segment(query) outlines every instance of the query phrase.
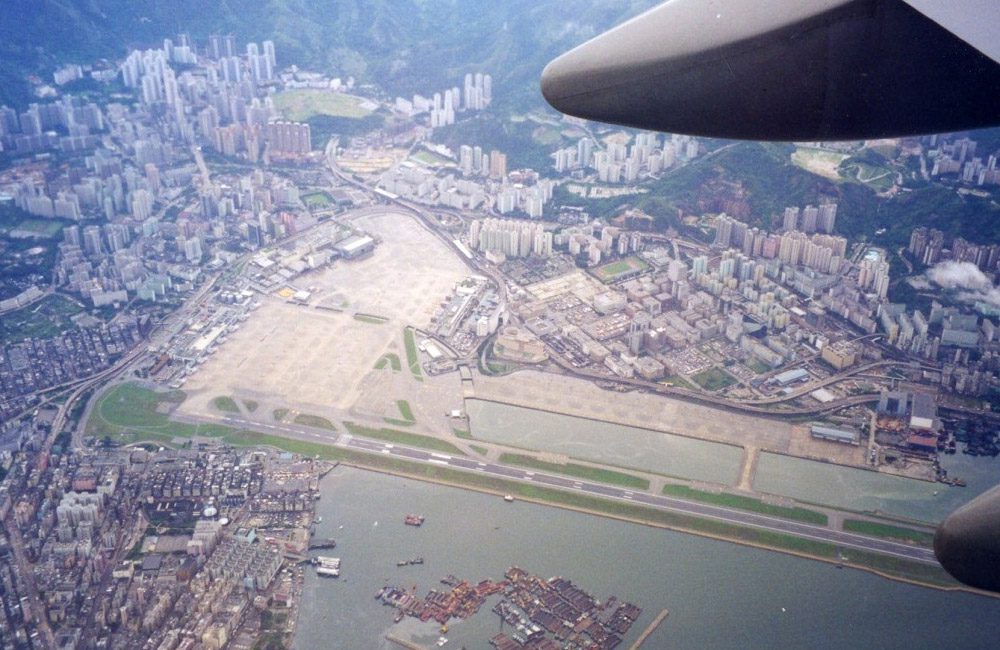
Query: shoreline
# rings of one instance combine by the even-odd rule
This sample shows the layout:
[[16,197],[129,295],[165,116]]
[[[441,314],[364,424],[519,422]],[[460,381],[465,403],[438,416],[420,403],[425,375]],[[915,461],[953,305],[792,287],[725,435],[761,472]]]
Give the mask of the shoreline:
[[[650,515],[616,513],[597,506],[575,505],[562,498],[574,496],[549,487],[551,498],[527,496],[520,491],[526,486],[498,478],[492,481],[493,485],[476,485],[475,475],[463,476],[460,470],[452,469],[449,477],[433,476],[403,461],[388,466],[379,462],[380,458],[372,458],[371,462],[358,453],[312,442],[317,448],[314,453],[325,455],[327,460],[360,469],[499,496],[512,491],[521,500],[541,505],[546,505],[655,528],[666,529],[737,544],[863,570],[892,580],[943,591],[960,591],[993,597],[1000,597],[955,583],[951,585],[897,574],[890,569],[881,569],[877,557],[893,562],[892,557],[864,551],[872,557],[871,563],[860,563],[842,559],[841,547],[831,542],[820,542],[831,553],[827,555],[801,550],[780,542],[784,538],[791,544],[800,539],[794,535],[765,531],[736,524],[724,524],[733,530],[732,534],[713,531],[697,524],[711,525],[713,521],[695,516],[632,504],[628,506]],[[289,440],[275,436],[275,441],[227,441],[230,444],[271,447],[284,450],[278,440]],[[737,531],[777,538],[774,542],[742,538]],[[590,495],[589,500],[610,506],[617,504],[613,501]],[[912,567],[923,567],[923,564],[903,559]],[[667,519],[681,519],[673,522],[657,519],[654,514]]]
[[[1000,598],[1000,594],[991,593],[958,584],[950,586],[921,581],[917,579],[896,575],[880,569],[862,564],[812,554],[797,550],[718,534],[692,528],[601,511],[573,505],[531,497],[517,496],[518,500],[544,506],[555,507],[580,513],[665,530],[669,530],[768,551],[778,552],[804,559],[819,561],[865,571],[889,580],[945,592],[963,592],[993,598]],[[469,485],[454,481],[398,471],[391,471],[384,468],[374,468],[348,461],[341,461],[342,465],[362,470],[461,489],[465,489],[502,498],[504,493],[485,487]]]

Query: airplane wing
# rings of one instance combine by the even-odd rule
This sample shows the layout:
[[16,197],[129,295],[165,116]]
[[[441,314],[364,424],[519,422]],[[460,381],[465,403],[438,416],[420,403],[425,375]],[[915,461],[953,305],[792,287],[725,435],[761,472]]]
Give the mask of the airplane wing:
[[994,0],[950,0],[943,2],[936,0],[903,0],[908,4],[996,62],[1000,63],[1000,19],[997,14],[999,8]]
[[935,554],[942,565],[953,577],[968,585],[1000,593],[1000,486],[997,486],[956,510],[939,526],[934,539]]
[[[961,130],[1000,125],[1000,17],[995,0],[670,0],[558,57],[543,70],[541,85],[546,100],[559,111],[583,118],[660,131],[740,139],[802,141],[863,139]],[[975,587],[1000,592],[1000,486],[959,508],[942,523],[935,536],[935,552],[942,565],[957,579]]]
[[1000,124],[1000,27],[995,0],[677,0],[670,0],[556,58],[543,71],[541,85],[544,96],[555,109],[578,117],[654,130],[728,138],[763,140],[844,140],[962,130]]

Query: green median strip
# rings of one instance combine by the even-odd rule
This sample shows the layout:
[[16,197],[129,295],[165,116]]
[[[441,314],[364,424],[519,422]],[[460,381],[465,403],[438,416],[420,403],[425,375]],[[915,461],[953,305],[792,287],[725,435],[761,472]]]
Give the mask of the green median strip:
[[379,325],[384,324],[389,321],[387,318],[375,315],[358,313],[354,315],[354,319],[365,323]]
[[232,413],[238,413],[241,411],[233,398],[228,396],[218,396],[213,399],[212,402],[213,407],[220,411]]
[[778,517],[824,526],[828,524],[828,517],[823,513],[798,507],[791,507],[779,506],[765,503],[758,499],[725,493],[714,493],[693,489],[686,486],[667,484],[663,489],[664,495],[702,502],[737,509],[745,510]]
[[411,407],[408,401],[404,400],[397,400],[396,403],[398,409],[403,419],[411,422],[415,422],[415,418]]
[[864,520],[846,519],[842,527],[846,531],[871,536],[916,543],[923,546],[931,547],[933,543],[933,534],[915,529]]
[[392,370],[397,372],[401,370],[401,361],[398,355],[390,352],[385,354],[376,362],[375,367],[376,370],[382,370],[391,367]]
[[407,361],[411,372],[414,377],[422,381],[422,375],[417,347],[413,328],[408,327],[404,329],[404,342],[406,350]]
[[409,403],[405,400],[397,400],[396,403],[397,408],[401,416],[400,418],[388,417],[384,417],[383,420],[388,424],[395,426],[400,426],[409,427],[415,425],[416,421]]
[[319,416],[308,414],[304,414],[300,413],[294,417],[294,423],[306,426],[331,430],[335,430],[334,424],[327,419]]
[[643,490],[649,489],[649,481],[640,477],[611,470],[572,463],[561,464],[542,461],[527,455],[507,453],[502,453],[498,462],[505,464],[513,465],[570,476],[596,482]]
[[350,434],[432,450],[457,455],[465,455],[462,451],[454,445],[446,441],[434,437],[386,428],[378,428],[368,427],[351,422],[343,422]]

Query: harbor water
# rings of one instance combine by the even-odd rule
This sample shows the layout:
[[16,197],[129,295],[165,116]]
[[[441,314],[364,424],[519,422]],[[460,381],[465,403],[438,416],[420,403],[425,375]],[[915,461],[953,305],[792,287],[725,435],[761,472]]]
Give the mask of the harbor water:
[[672,434],[487,401],[468,399],[465,403],[473,435],[479,439],[527,449],[563,454],[571,457],[644,470],[670,476],[731,485],[738,477],[743,451],[739,447]]
[[[388,633],[430,649],[440,634],[436,625],[408,619],[393,625],[394,610],[379,604],[373,597],[386,582],[425,594],[430,588],[446,589],[438,580],[449,574],[472,581],[488,578],[500,579],[511,564],[541,576],[564,576],[602,601],[613,594],[643,608],[643,614],[619,648],[626,648],[664,607],[671,614],[643,646],[650,649],[803,648],[997,648],[995,628],[983,622],[1000,620],[1000,600],[963,593],[950,593],[895,582],[864,572],[781,554],[524,502],[508,503],[496,496],[342,467],[323,479],[317,538],[336,537],[337,549],[320,553],[342,557],[341,578],[320,578],[308,567],[294,647],[300,650],[394,648],[385,638]],[[490,612],[491,599],[475,617],[451,625],[447,648],[489,649],[489,639],[500,631],[499,618]],[[411,513],[427,517],[421,528],[404,525],[404,515]],[[396,562],[422,556],[424,565],[397,567]]]
[[[482,400],[465,400],[473,435],[478,439],[534,450],[564,454],[569,456],[698,481],[733,485],[740,470],[742,450],[738,447],[675,435]],[[950,476],[963,478],[969,484],[963,489],[925,481],[765,452],[760,455],[752,487],[761,492],[849,510],[879,513],[932,523],[938,522],[959,506],[1000,482],[1000,460],[987,457],[973,457],[962,454],[941,457],[941,463]]]
[[968,487],[956,487],[881,473],[768,453],[762,453],[759,460],[754,487],[758,491],[786,496],[799,500],[852,510],[887,514],[936,524],[958,507],[983,492],[1000,483],[1000,461],[987,457],[973,457],[960,454],[941,457],[941,463],[950,476],[960,477],[968,482]]

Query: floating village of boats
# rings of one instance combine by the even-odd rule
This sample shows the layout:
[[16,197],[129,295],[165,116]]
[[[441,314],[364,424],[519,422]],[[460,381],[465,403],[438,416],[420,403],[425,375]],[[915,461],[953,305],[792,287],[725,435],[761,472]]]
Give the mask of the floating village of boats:
[[449,576],[440,581],[450,589],[446,591],[431,590],[422,598],[416,595],[416,590],[387,585],[376,593],[375,598],[397,610],[396,622],[407,616],[426,621],[435,620],[445,632],[451,619],[465,619],[477,613],[489,597],[499,594],[500,598],[492,610],[508,628],[492,638],[489,643],[499,650],[559,650],[571,648],[593,648],[597,650],[610,650],[618,646],[642,612],[641,608],[613,597],[602,603],[566,579],[559,577],[546,580],[516,567],[510,567],[501,582],[485,580],[475,584]]

